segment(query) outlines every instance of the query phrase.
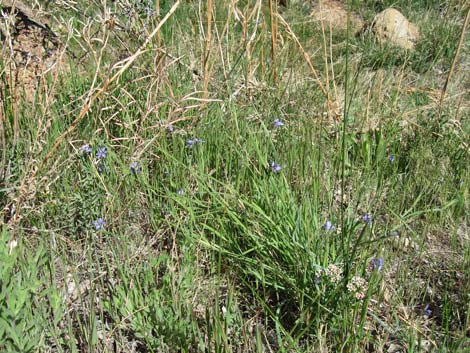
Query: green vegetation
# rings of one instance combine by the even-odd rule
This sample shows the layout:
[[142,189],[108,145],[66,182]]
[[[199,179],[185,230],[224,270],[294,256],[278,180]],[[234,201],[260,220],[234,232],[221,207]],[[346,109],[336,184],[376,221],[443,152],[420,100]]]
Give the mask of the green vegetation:
[[455,56],[466,13],[465,1],[352,1],[351,8],[367,19],[388,5],[401,9],[423,32],[414,52],[379,45],[368,31],[357,36],[325,33],[308,19],[308,5],[292,0],[288,9],[274,7],[292,28],[291,34],[279,17],[273,25],[278,33],[274,52],[269,5],[252,1],[214,1],[209,39],[206,1],[183,1],[127,69],[112,82],[108,81],[125,63],[115,64],[135,53],[174,4],[163,0],[159,19],[153,12],[155,3],[119,1],[103,7],[99,1],[58,2],[53,10],[48,1],[40,2],[55,18],[57,30],[66,45],[68,64],[57,79],[42,80],[33,102],[17,102],[5,87],[0,130],[0,235],[0,351],[5,352],[366,352],[470,352],[470,169],[468,75],[470,52],[468,37],[463,42],[441,106],[441,92]]

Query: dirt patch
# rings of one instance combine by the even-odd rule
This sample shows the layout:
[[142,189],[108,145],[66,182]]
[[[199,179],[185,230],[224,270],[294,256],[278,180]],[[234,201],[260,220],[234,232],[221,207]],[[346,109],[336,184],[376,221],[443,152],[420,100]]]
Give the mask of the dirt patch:
[[[333,30],[346,31],[347,27],[347,21],[348,17],[346,4],[343,2],[332,0],[320,0],[315,5],[310,15],[313,20],[317,22],[323,22],[325,27]],[[364,23],[358,15],[354,13],[350,13],[349,19],[350,25],[350,29],[353,33],[357,33],[364,27]]]
[[30,7],[20,2],[3,1],[1,8],[0,25],[0,39],[3,44],[1,54],[3,64],[1,68],[3,77],[0,83],[1,93],[5,92],[3,85],[7,85],[7,92],[16,100],[22,96],[28,101],[32,101],[41,78],[48,73],[56,74],[62,51],[62,46],[58,38],[43,18],[36,17]]

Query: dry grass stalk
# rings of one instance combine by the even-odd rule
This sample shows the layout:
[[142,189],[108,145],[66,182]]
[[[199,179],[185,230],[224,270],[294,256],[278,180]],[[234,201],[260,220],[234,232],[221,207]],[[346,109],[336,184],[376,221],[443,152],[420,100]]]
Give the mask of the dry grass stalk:
[[231,0],[231,2],[228,9],[228,12],[225,24],[221,34],[219,35],[217,31],[217,26],[216,28],[216,32],[218,36],[218,41],[219,49],[221,60],[224,76],[224,78],[227,82],[228,78],[227,68],[229,65],[229,61],[230,59],[228,55],[226,60],[225,61],[223,53],[224,51],[222,45],[222,41],[225,37],[229,30],[230,23],[235,10],[237,0]]
[[[155,8],[156,12],[157,20],[160,21],[160,0],[155,0]],[[161,36],[159,31],[156,36],[157,43],[160,48],[161,45]]]
[[333,102],[329,99],[329,95],[316,70],[314,67],[309,55],[304,49],[297,37],[289,25],[279,13],[277,16],[289,35],[293,38],[302,54],[310,69],[319,88],[324,96],[327,100],[328,105],[329,109],[335,110],[335,114],[337,114],[336,109]]
[[275,1],[271,0],[269,0],[270,19],[271,25],[271,48],[272,70],[272,74],[273,82],[276,83],[277,74],[276,69],[277,71],[276,57],[277,47],[276,49],[277,27],[277,17],[274,15],[275,11],[274,7],[275,5]]
[[447,88],[450,81],[455,68],[456,63],[465,37],[466,29],[468,25],[470,17],[470,6],[467,12],[466,16],[462,29],[461,34],[457,48],[450,69],[443,87],[442,90],[439,103],[439,112],[438,116],[440,116],[442,112],[443,103]]
[[[323,43],[324,55],[325,69],[326,81],[326,85],[328,88],[330,87],[329,74],[328,56],[327,51],[327,45],[325,31],[325,25],[323,17],[320,22],[321,24],[322,35]],[[329,24],[329,30],[330,36],[332,32],[331,23],[331,21]],[[322,10],[322,2],[319,3],[320,9],[321,12]],[[329,88],[327,93],[329,94]],[[332,67],[333,69],[333,64]]]
[[[255,65],[253,65],[252,54],[252,48],[255,47],[255,43],[257,36],[258,26],[254,26],[254,30],[248,38],[246,45],[247,70],[247,78],[246,87],[250,87],[250,82],[254,82],[254,74],[256,70],[257,66],[257,59]],[[245,23],[247,27],[246,30],[248,35],[248,24],[254,16],[256,16],[255,23],[259,23],[261,14],[261,0],[258,0],[253,8],[250,13],[246,15],[246,19]]]
[[212,0],[207,0],[206,17],[207,22],[206,33],[205,48],[203,64],[204,62],[204,78],[203,85],[204,97],[207,97],[208,85],[210,77],[210,68],[209,61],[211,49],[212,41],[212,13],[213,11]]

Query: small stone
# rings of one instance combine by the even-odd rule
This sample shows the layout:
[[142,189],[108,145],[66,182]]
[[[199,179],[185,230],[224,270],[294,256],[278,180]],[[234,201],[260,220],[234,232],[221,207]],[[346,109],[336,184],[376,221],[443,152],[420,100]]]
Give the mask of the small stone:
[[388,8],[375,16],[372,27],[372,29],[380,43],[388,43],[406,49],[414,49],[414,46],[419,37],[419,32],[417,27],[412,23],[408,21],[406,17],[397,10],[392,8]]
[[401,352],[402,347],[397,344],[393,343],[391,343],[388,348],[387,353],[396,353]]
[[389,289],[386,286],[383,291],[383,296],[385,304],[386,303],[390,303],[390,302],[392,298],[392,294],[391,294]]

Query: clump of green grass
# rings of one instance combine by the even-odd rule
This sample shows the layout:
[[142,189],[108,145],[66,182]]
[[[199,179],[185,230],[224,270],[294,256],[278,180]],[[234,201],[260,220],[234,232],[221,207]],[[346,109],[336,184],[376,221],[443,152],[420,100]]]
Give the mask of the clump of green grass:
[[0,322],[0,348],[6,352],[32,352],[45,349],[48,344],[53,341],[58,323],[64,318],[64,308],[61,302],[59,291],[54,287],[49,286],[51,279],[47,269],[51,260],[45,250],[44,244],[40,244],[34,252],[26,247],[15,238],[11,237],[5,226],[3,226],[0,235],[0,253],[2,257],[2,264],[0,280],[2,291],[0,298],[1,317]]

